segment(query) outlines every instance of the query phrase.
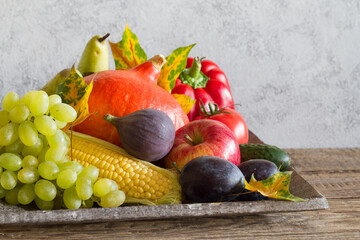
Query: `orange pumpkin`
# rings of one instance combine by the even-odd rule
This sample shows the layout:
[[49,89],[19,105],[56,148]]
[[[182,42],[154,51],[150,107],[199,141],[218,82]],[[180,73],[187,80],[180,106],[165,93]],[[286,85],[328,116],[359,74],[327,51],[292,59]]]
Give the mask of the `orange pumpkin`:
[[74,130],[80,132],[105,140],[117,145],[121,145],[119,137],[116,128],[102,118],[106,114],[110,114],[119,117],[127,115],[135,111],[148,108],[158,109],[166,113],[174,123],[176,130],[188,123],[189,119],[175,98],[168,92],[156,84],[158,78],[160,74],[161,67],[165,62],[164,57],[157,55],[146,62],[134,68],[125,70],[110,70],[97,73],[85,77],[85,81],[88,85],[93,80],[93,88],[88,101],[90,113],[94,113],[82,123],[74,127]]

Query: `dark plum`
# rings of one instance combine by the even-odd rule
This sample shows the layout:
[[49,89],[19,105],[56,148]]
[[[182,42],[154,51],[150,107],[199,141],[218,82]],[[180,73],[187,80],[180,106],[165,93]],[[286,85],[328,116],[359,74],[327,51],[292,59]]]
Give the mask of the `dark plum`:
[[235,194],[243,192],[245,186],[244,181],[244,176],[237,166],[225,159],[213,156],[202,156],[193,159],[185,165],[182,169],[180,177],[180,182],[183,192],[188,200],[199,203],[229,201],[236,198]]
[[[238,166],[241,171],[243,174],[247,182],[250,182],[251,176],[254,174],[255,179],[258,181],[264,180],[275,174],[279,172],[279,170],[275,163],[272,162],[264,159],[252,159],[242,163]],[[256,200],[263,200],[267,198],[258,192],[253,192],[251,193],[244,194],[237,196],[237,200],[249,201]],[[244,193],[247,191],[245,189]]]
[[284,151],[276,146],[264,144],[260,144],[244,143],[246,144],[241,144],[239,145],[241,154],[241,162],[243,162],[247,161],[251,159],[265,159],[272,162],[276,164],[281,171],[285,171],[288,166],[290,165],[291,161],[291,159],[289,155]]
[[239,166],[239,168],[243,174],[247,182],[248,181],[249,182],[251,178],[252,174],[254,174],[255,179],[259,181],[264,180],[271,176],[279,171],[278,167],[272,162],[265,159],[254,159],[241,163]]

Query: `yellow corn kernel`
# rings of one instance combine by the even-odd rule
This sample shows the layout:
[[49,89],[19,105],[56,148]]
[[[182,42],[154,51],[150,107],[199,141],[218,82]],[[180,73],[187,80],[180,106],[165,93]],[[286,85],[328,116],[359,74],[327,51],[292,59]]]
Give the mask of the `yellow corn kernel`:
[[149,162],[140,160],[130,155],[123,149],[108,142],[83,134],[75,132],[70,133],[71,143],[69,154],[73,161],[77,161],[84,166],[89,165],[93,165],[99,168],[99,173],[100,177],[112,179],[117,182],[119,189],[125,192],[126,197],[126,202],[130,203],[151,204],[177,204],[181,203],[181,189],[176,172],[158,167]]

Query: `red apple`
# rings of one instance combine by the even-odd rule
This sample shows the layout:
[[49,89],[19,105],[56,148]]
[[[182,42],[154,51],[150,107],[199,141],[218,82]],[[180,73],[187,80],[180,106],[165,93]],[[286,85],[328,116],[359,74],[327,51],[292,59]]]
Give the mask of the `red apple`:
[[172,168],[174,161],[178,169],[181,170],[186,163],[197,157],[206,155],[219,157],[227,160],[235,164],[236,166],[240,164],[240,150],[236,139],[231,130],[224,124],[218,121],[205,119],[197,120],[191,122],[176,131],[174,145],[164,160],[165,167]]

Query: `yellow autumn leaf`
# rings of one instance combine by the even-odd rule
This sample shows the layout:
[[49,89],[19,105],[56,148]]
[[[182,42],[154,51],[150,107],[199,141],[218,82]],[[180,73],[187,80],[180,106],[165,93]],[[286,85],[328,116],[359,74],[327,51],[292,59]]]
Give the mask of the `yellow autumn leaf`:
[[172,94],[172,95],[179,103],[186,114],[188,114],[194,105],[196,101],[197,100],[192,100],[191,97],[183,94]]
[[253,174],[248,184],[245,180],[245,189],[258,192],[267,197],[272,198],[287,200],[294,201],[305,201],[304,199],[297,197],[293,195],[289,192],[289,188],[291,177],[292,171],[286,171],[282,172],[279,172],[262,181],[257,181]]
[[138,40],[137,36],[131,31],[127,23],[125,30],[122,36],[122,40],[120,42],[116,43],[109,42],[115,63],[115,68],[118,70],[122,70],[132,68],[146,61],[147,59],[147,55],[141,47]]
[[85,91],[85,93],[79,102],[74,106],[73,106],[77,113],[77,118],[72,122],[67,124],[67,126],[63,129],[61,130],[65,131],[69,130],[72,127],[77,125],[81,123],[91,115],[92,113],[89,112],[88,101],[89,97],[93,87],[93,82],[91,82],[88,86]]
[[66,131],[71,127],[79,124],[86,119],[90,115],[88,105],[88,99],[92,90],[93,86],[93,82],[86,84],[84,79],[79,71],[73,66],[71,69],[70,74],[63,83],[59,84],[57,88],[57,94],[61,97],[63,102],[70,105],[75,109],[77,113],[77,117],[75,121],[67,124],[67,126],[62,130]]
[[166,64],[162,67],[158,81],[158,85],[164,89],[169,92],[175,86],[175,82],[179,75],[186,67],[188,55],[190,51],[195,44],[185,47],[180,47],[174,50],[166,59],[167,60]]

